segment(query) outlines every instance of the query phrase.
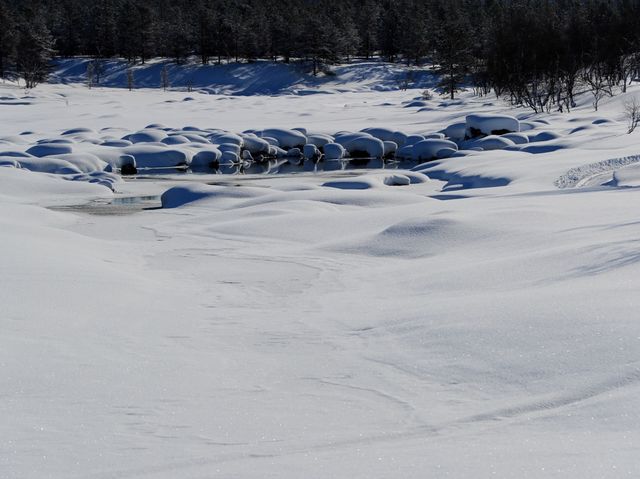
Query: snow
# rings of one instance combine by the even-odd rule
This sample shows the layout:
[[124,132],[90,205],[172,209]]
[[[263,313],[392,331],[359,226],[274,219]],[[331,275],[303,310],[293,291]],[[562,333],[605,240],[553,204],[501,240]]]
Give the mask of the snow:
[[[27,478],[58,477],[242,477],[335,477],[370,478],[475,477],[569,478],[638,476],[640,345],[639,301],[638,134],[627,135],[623,116],[625,95],[603,99],[596,117],[587,98],[570,113],[537,114],[463,93],[460,99],[420,111],[405,108],[421,91],[395,91],[384,81],[376,91],[354,72],[330,80],[346,89],[329,94],[241,97],[192,92],[193,101],[183,102],[184,92],[136,91],[57,84],[37,87],[26,104],[0,107],[4,119],[0,175],[0,322],[1,413],[0,476]],[[446,132],[472,114],[515,117],[526,136],[541,140],[492,151],[461,151],[413,169],[340,170],[343,161],[324,161],[337,168],[294,174],[201,175],[182,173],[126,179],[104,171],[80,172],[78,164],[98,158],[117,168],[129,153],[139,167],[177,164],[215,150],[235,161],[244,141],[260,138],[231,132],[305,128],[314,141],[359,142],[384,147],[382,140],[356,132],[369,127],[403,133],[413,149],[437,130],[458,142],[463,138]],[[105,146],[86,141],[93,137],[109,143],[143,129],[188,138],[189,142]],[[71,157],[25,155],[44,138],[44,149],[71,146]],[[72,168],[59,174],[29,172],[27,162]],[[9,83],[0,84],[0,95],[22,100],[23,91]],[[342,157],[342,144],[322,142],[327,157]],[[234,81],[229,90],[249,91],[252,85]]]
[[418,142],[402,150],[402,153],[399,153],[402,157],[411,158],[412,160],[421,162],[450,156],[449,150],[456,151],[459,147],[453,142],[448,140],[436,139],[427,139]]
[[466,136],[471,138],[479,135],[477,134],[491,135],[500,132],[504,133],[509,132],[520,132],[520,126],[519,122],[515,117],[508,115],[501,115],[477,113],[466,116]]
[[339,160],[345,157],[346,152],[344,147],[340,144],[334,143],[328,143],[324,145],[324,152],[326,160]]

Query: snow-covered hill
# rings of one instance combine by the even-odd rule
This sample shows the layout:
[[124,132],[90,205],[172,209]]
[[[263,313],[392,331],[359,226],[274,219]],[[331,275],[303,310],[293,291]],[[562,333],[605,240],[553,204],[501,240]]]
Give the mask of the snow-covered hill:
[[[127,70],[132,69],[135,88],[160,88],[162,71],[166,67],[171,88],[184,90],[191,89],[214,94],[255,95],[307,94],[357,91],[386,91],[404,88],[433,88],[437,82],[437,76],[427,67],[410,67],[378,61],[355,62],[333,66],[315,78],[304,63],[285,64],[281,62],[259,61],[251,63],[235,63],[204,66],[196,62],[181,65],[157,59],[130,67],[124,60],[100,60],[100,85],[106,87],[126,88],[128,84]],[[92,59],[56,59],[50,81],[56,83],[87,83],[87,69]]]

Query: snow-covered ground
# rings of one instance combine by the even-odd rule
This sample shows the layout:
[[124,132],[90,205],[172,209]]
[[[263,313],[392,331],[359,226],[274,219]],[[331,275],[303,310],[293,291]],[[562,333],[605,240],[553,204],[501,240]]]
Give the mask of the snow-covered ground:
[[[28,94],[11,84],[0,85],[0,150],[23,152],[44,139],[58,141],[66,130],[79,127],[125,136],[153,123],[230,130],[302,127],[319,134],[381,126],[409,134],[437,132],[473,113],[508,114],[532,125],[526,144],[499,151],[474,151],[422,165],[414,170],[250,176],[180,175],[167,180],[128,180],[103,173],[100,185],[91,176],[38,173],[10,166],[0,167],[0,478],[223,478],[628,477],[640,476],[640,250],[638,133],[626,135],[622,96],[604,101],[596,114],[585,96],[576,112],[538,115],[508,107],[499,100],[464,95],[460,101],[417,100],[420,91],[365,91],[355,79],[347,91],[324,95],[236,96],[151,90],[133,91],[57,84],[40,86]],[[155,207],[161,194],[165,208],[118,208],[130,197],[142,197]],[[75,208],[89,202],[102,208]],[[634,85],[625,99],[640,92]]]

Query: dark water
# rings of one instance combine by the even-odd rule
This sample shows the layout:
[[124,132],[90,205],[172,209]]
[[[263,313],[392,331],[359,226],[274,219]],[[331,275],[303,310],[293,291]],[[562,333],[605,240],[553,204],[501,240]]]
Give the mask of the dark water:
[[216,169],[205,167],[141,169],[134,176],[142,177],[152,175],[193,174],[203,174],[236,175],[241,174],[250,175],[312,173],[387,169],[409,169],[417,165],[416,161],[406,161],[386,160],[379,158],[359,158],[355,159],[322,161],[281,159],[258,162],[221,165]]

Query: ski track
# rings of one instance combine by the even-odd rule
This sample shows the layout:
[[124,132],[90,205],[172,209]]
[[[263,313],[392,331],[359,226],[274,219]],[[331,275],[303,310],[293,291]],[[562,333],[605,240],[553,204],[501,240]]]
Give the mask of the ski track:
[[592,186],[599,186],[603,184],[600,180],[608,176],[609,173],[626,166],[640,162],[640,155],[634,155],[625,157],[606,160],[570,169],[563,175],[556,179],[554,183],[556,187],[561,189],[572,188],[580,188]]

